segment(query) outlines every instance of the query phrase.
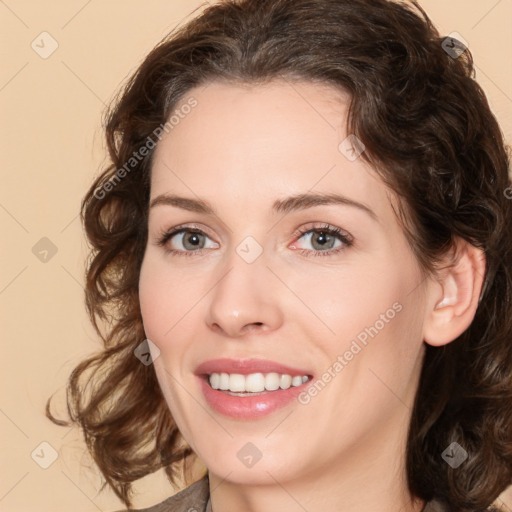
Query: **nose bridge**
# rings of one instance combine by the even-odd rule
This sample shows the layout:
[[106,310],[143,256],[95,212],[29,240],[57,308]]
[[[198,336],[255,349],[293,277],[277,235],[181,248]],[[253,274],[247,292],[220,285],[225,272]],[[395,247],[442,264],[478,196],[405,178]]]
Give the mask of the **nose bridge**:
[[268,260],[260,244],[252,237],[246,237],[239,245],[234,248],[223,262],[222,276],[216,283],[211,291],[207,317],[209,327],[233,337],[240,337],[246,332],[256,328],[264,331],[278,328],[282,320],[282,312],[280,308],[278,293],[275,293],[276,279],[267,267]]

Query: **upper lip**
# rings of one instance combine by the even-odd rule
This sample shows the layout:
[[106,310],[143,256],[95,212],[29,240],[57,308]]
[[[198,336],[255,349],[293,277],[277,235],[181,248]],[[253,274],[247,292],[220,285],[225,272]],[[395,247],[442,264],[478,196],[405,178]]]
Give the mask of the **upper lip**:
[[256,373],[271,373],[288,374],[292,376],[297,376],[311,375],[310,371],[298,368],[293,368],[273,361],[260,359],[238,359],[222,358],[220,359],[209,360],[200,364],[195,371],[196,375],[209,375],[213,373],[235,373],[245,375]]

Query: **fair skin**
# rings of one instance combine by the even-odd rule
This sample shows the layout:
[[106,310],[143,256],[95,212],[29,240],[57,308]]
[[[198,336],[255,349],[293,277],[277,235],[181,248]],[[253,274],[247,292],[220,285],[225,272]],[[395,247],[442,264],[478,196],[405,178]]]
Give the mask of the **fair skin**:
[[[344,129],[349,98],[333,89],[319,84],[277,82],[251,87],[214,83],[188,92],[199,104],[159,142],[152,164],[151,201],[168,194],[209,202],[215,213],[192,212],[164,200],[150,209],[147,245],[140,276],[140,301],[146,336],[161,350],[154,362],[155,372],[173,417],[185,439],[209,470],[212,512],[250,511],[317,512],[420,511],[425,503],[409,495],[404,466],[406,436],[426,343],[447,344],[465,330],[474,316],[485,268],[484,258],[475,249],[461,243],[458,262],[435,278],[425,278],[392,209],[393,196],[363,157],[351,161],[337,148],[348,135]],[[296,399],[269,413],[250,419],[218,412],[205,397],[196,369],[203,362],[218,358],[268,360],[306,371],[311,377],[304,390],[331,369],[331,380],[305,404]],[[355,204],[322,204],[283,213],[272,211],[274,201],[305,193],[340,194]],[[236,249],[250,235],[263,251],[255,260],[248,263]],[[319,227],[340,228],[353,244],[347,244],[335,234],[324,250]],[[345,355],[359,335],[372,325],[377,331],[354,356]],[[159,246],[160,234],[183,224],[203,234],[177,234]],[[249,468],[238,454],[248,442],[262,458]],[[339,355],[344,359],[342,370],[333,369]],[[188,256],[199,239],[203,248]]]

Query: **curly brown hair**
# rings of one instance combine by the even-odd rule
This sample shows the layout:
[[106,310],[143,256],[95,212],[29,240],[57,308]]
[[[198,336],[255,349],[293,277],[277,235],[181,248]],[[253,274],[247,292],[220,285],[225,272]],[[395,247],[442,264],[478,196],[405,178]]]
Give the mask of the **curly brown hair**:
[[[226,0],[209,7],[185,26],[175,30],[151,51],[106,114],[106,137],[111,163],[94,182],[82,202],[82,219],[92,248],[86,271],[86,307],[105,349],[79,364],[69,377],[67,398],[70,419],[82,428],[87,445],[107,482],[129,508],[132,482],[163,467],[172,483],[193,454],[181,437],[162,394],[152,367],[141,364],[133,351],[145,338],[138,298],[139,273],[146,245],[151,161],[159,132],[192,88],[213,81],[259,84],[278,78],[328,84],[351,94],[348,129],[367,146],[363,155],[402,201],[399,215],[414,253],[425,272],[435,272],[435,265],[459,237],[485,251],[487,266],[482,297],[472,325],[456,340],[442,347],[427,346],[409,431],[406,457],[409,491],[424,500],[438,499],[457,511],[485,510],[512,481],[512,201],[508,199],[510,157],[499,127],[476,80],[470,51],[451,39],[449,47],[460,50],[455,54],[448,52],[445,42],[418,4],[382,0]],[[441,459],[441,452],[455,440],[470,454],[466,462],[455,471]],[[51,415],[49,399],[46,414],[60,425],[65,423]]]

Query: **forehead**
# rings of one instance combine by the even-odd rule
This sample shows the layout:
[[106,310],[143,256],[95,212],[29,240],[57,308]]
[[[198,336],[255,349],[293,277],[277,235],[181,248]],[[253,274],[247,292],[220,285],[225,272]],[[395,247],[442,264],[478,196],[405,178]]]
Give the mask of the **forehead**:
[[[346,141],[350,135],[346,130],[347,113],[350,100],[348,94],[326,85],[306,82],[290,82],[283,80],[261,85],[239,85],[216,82],[190,90],[176,107],[173,126],[158,144],[153,160],[151,193],[152,197],[169,192],[190,196],[197,195],[215,204],[228,201],[246,210],[254,207],[261,208],[263,201],[270,202],[283,196],[311,191],[344,193],[356,200],[371,200],[383,216],[389,201],[389,192],[380,179],[363,158],[347,158]],[[187,103],[196,105],[191,109],[181,109]]]

